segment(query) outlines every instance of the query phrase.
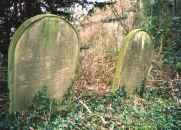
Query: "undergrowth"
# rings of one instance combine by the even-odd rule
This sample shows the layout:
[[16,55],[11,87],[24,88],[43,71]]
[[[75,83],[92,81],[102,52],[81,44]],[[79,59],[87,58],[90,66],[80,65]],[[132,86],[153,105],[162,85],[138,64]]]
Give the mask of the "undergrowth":
[[168,99],[161,98],[153,95],[146,94],[144,99],[137,96],[131,97],[125,97],[123,91],[118,90],[115,95],[109,94],[101,96],[93,93],[87,92],[78,93],[73,89],[71,87],[62,103],[60,104],[48,98],[47,91],[48,90],[44,89],[37,94],[34,99],[34,102],[31,106],[29,112],[22,112],[11,115],[7,115],[0,119],[0,129],[3,130],[179,130],[181,127],[181,120],[179,116],[179,107],[172,101]]

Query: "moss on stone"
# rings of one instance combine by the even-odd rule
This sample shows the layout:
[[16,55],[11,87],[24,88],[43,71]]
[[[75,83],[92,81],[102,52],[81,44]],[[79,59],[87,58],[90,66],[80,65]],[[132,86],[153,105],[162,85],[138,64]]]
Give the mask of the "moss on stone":
[[[16,111],[15,104],[16,93],[15,93],[17,88],[15,86],[17,85],[16,81],[16,77],[18,76],[20,76],[15,74],[16,70],[16,57],[17,53],[19,55],[29,52],[25,52],[25,50],[18,52],[19,50],[17,47],[18,42],[22,40],[22,37],[28,39],[30,36],[35,35],[36,37],[33,42],[35,43],[28,43],[32,40],[24,42],[23,44],[33,44],[37,44],[37,42],[41,42],[41,45],[44,49],[38,50],[38,47],[33,49],[37,50],[34,52],[41,51],[40,53],[45,54],[41,52],[44,50],[46,51],[44,52],[51,55],[52,54],[52,50],[51,52],[48,52],[49,49],[53,49],[56,48],[56,43],[57,37],[59,37],[60,37],[61,34],[58,36],[58,32],[62,27],[60,23],[62,22],[71,28],[75,34],[77,39],[75,42],[79,43],[79,40],[78,35],[73,26],[69,23],[60,17],[55,15],[49,14],[42,14],[44,15],[39,15],[31,18],[24,22],[18,29],[15,33],[10,44],[8,58],[8,85],[10,93],[10,112],[12,112]],[[40,27],[41,30],[38,32],[41,32],[40,34],[38,33],[37,35],[32,33],[35,33],[30,29],[35,25]],[[74,52],[78,59],[79,45],[75,43],[75,50]],[[28,34],[24,35],[25,31]],[[75,58],[75,62],[77,61]],[[65,52],[68,53],[70,52]]]

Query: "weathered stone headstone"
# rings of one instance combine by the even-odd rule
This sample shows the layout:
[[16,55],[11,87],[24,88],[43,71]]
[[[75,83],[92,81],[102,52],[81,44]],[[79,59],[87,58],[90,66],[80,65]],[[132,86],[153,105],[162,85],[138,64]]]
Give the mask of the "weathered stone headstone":
[[153,44],[151,38],[148,33],[145,32],[139,29],[136,29],[128,34],[125,38],[122,44],[123,44],[120,50],[118,58],[118,62],[117,64],[115,77],[113,83],[113,89],[115,90],[116,87],[120,86],[124,86],[127,93],[129,95],[133,94],[137,88],[141,86],[142,82],[146,76],[149,68],[151,64],[153,53]]
[[9,78],[10,100],[10,112],[26,110],[28,106],[32,103],[32,99],[36,92],[40,90],[43,87],[47,87],[50,97],[58,100],[62,100],[63,95],[69,86],[70,86],[75,74],[76,66],[78,60],[79,50],[79,46],[78,44],[79,40],[76,32],[74,28],[67,22],[63,19],[55,15],[47,14],[43,15],[39,15],[31,18],[21,25],[14,35],[10,46],[9,53],[9,57],[8,70]]

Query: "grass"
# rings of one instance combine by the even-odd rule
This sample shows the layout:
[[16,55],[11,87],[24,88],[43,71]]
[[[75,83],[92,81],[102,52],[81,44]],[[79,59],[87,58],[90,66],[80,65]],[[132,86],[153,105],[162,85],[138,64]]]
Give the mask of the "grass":
[[146,96],[145,99],[141,98],[137,96],[131,97],[125,97],[123,93],[118,90],[115,95],[109,94],[101,96],[93,93],[88,93],[84,92],[80,93],[76,93],[75,90],[71,89],[68,92],[63,102],[61,105],[54,101],[48,98],[46,89],[44,89],[36,95],[34,99],[34,104],[32,104],[30,108],[30,112],[24,112],[16,113],[12,115],[4,115],[0,120],[0,129],[5,130],[158,130],[179,130],[181,127],[181,120],[179,116],[179,107],[172,101],[168,99],[164,99],[159,97],[151,97]]

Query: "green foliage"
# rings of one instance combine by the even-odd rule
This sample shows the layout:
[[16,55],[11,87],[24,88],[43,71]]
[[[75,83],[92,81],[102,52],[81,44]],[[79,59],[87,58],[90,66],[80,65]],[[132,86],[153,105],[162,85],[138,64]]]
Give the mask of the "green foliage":
[[170,31],[171,23],[171,15],[169,7],[169,3],[170,4],[168,0],[151,0],[154,2],[148,2],[147,0],[143,0],[144,4],[144,13],[143,11],[145,18],[142,27],[151,34],[153,35],[154,39],[156,44],[155,47],[159,47],[161,43],[161,40],[166,40],[169,32]]
[[157,50],[158,48],[158,55],[163,54],[163,58],[164,64],[166,64],[170,66],[173,69],[178,71],[176,68],[176,64],[181,61],[181,48],[180,43],[181,25],[180,16],[175,16],[175,12],[177,14],[174,6],[178,6],[176,5],[174,5],[174,1],[170,0],[151,0],[149,3],[147,0],[143,0],[144,2],[144,17],[145,19],[143,21],[142,27],[151,34],[152,34],[155,41],[155,46]]
[[[61,106],[64,108],[69,108],[69,104],[73,104],[70,109],[57,109],[57,104],[50,99],[48,97],[46,88],[44,88],[34,97],[34,103],[28,113],[25,112],[17,113],[14,115],[10,115],[0,120],[0,129],[15,130],[28,130],[32,129],[39,130],[102,130],[106,129],[111,130],[129,129],[140,130],[179,130],[180,126],[180,120],[175,109],[179,109],[174,102],[152,96],[146,99],[134,97],[127,99],[124,98],[122,91],[118,90],[116,91],[115,95],[110,94],[99,96],[93,93],[74,93],[75,91],[71,88],[67,94]],[[87,112],[89,108],[90,112]]]
[[181,72],[181,62],[178,62],[176,65],[176,69],[180,74]]
[[36,93],[34,97],[32,103],[33,101],[33,103],[30,108],[30,110],[36,110],[38,112],[43,112],[41,111],[46,112],[51,112],[53,107],[55,109],[57,107],[58,103],[58,101],[57,103],[54,99],[50,99],[48,93],[48,89],[47,87],[43,87],[41,90]]

